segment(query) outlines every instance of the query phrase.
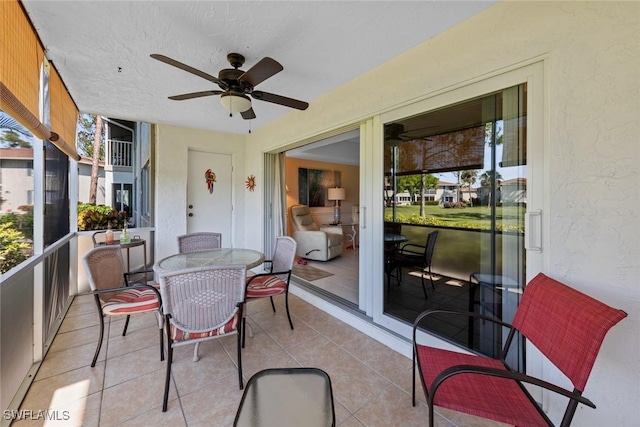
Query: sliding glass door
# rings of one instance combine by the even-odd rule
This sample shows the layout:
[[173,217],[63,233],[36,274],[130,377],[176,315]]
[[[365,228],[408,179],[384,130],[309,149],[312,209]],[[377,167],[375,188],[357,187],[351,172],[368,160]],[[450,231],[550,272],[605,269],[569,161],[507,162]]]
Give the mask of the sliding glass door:
[[[538,134],[542,126],[540,93],[532,96],[531,89],[542,90],[534,74],[539,67],[532,66],[526,71],[522,70],[454,90],[405,108],[382,115],[379,126],[383,129],[376,159],[372,159],[371,170],[377,171],[378,194],[367,200],[376,232],[369,233],[376,250],[371,256],[377,266],[373,279],[376,285],[372,298],[374,321],[408,337],[412,322],[419,313],[429,308],[469,310],[511,321],[526,283],[541,267],[540,215],[542,179],[542,143],[531,136]],[[451,344],[495,356],[503,344],[503,331],[483,323],[435,316],[424,331]],[[437,237],[434,248],[427,248],[428,236]],[[523,361],[521,352],[512,356],[516,365]],[[376,123],[371,123],[373,133]]]

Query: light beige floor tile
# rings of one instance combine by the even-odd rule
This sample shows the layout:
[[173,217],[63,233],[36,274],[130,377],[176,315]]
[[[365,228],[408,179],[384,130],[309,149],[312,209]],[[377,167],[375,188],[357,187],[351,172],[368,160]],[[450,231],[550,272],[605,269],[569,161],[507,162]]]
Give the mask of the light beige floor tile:
[[239,389],[237,375],[233,374],[219,379],[216,383],[195,392],[179,396],[187,423],[190,427],[197,426],[223,426],[232,423],[241,399],[243,391]]
[[119,425],[125,427],[151,427],[158,426],[179,427],[186,426],[186,422],[180,406],[178,405],[170,405],[167,412],[162,412],[157,407]]
[[[412,370],[410,366],[407,371],[406,371],[397,379],[394,382],[397,386],[410,395],[411,395],[412,391]],[[426,400],[420,379],[416,368],[415,386],[416,388],[416,399],[426,404]]]
[[451,411],[457,415],[453,418],[453,424],[458,427],[508,427],[511,425],[503,423],[482,418],[477,417],[472,415]]
[[354,416],[352,416],[348,418],[348,419],[341,423],[336,422],[336,425],[340,427],[366,427]]
[[[161,411],[165,379],[165,369],[159,369],[147,374],[125,382],[121,383],[109,388],[104,388],[100,419],[100,423],[101,427],[106,427],[118,425],[151,410]],[[170,384],[169,401],[169,407],[178,404],[177,396],[173,380]]]
[[157,370],[164,370],[166,366],[166,361],[160,361],[158,347],[152,346],[116,357],[107,359],[106,363],[105,384],[105,389],[113,386],[136,378]]
[[301,367],[301,365],[286,352],[284,352],[267,357],[264,357],[259,355],[256,357],[250,354],[243,356],[243,377],[247,380],[256,373],[264,369],[277,368],[286,368]]
[[[70,348],[71,349],[62,350],[49,354],[47,354],[38,372],[36,379],[42,379],[80,368],[89,366],[93,359],[96,348],[96,343],[92,343],[83,345]],[[105,352],[103,347],[98,358],[98,362],[103,361]]]
[[94,368],[88,366],[49,377],[45,379],[34,381],[21,405],[22,409],[45,409],[50,408],[52,404],[60,405],[66,403],[73,402],[95,393],[100,392],[103,388],[104,366],[104,362],[98,362]]
[[341,404],[334,399],[334,410],[335,414],[336,426],[339,426],[350,418],[354,415],[350,412]]
[[63,333],[79,329],[83,329],[88,327],[93,326],[99,325],[100,321],[97,313],[97,309],[94,309],[94,311],[88,312],[75,316],[69,317],[65,317],[59,329],[58,333]]
[[93,345],[97,345],[100,329],[99,325],[96,325],[57,334],[53,342],[50,347],[49,352],[53,353],[54,352],[86,344],[93,343]]
[[[428,409],[426,405],[419,403],[413,408],[409,395],[394,385],[390,385],[362,408],[356,412],[355,417],[368,427],[388,426],[419,427],[427,425],[428,415]],[[436,426],[444,426],[448,424],[448,421],[436,415]]]
[[378,394],[391,383],[361,362],[350,356],[340,360],[326,369],[330,377],[332,382],[334,398],[344,405],[347,410],[354,413]]
[[97,318],[97,309],[93,295],[86,295],[84,296],[76,296],[71,306],[67,312],[65,318],[68,318],[86,314],[93,313]]
[[[251,318],[247,318],[248,325],[251,325],[252,337],[249,334],[249,327],[247,327],[247,335],[245,339],[245,348],[242,352],[249,353],[258,353],[266,357],[282,352],[284,349],[277,343],[255,322]],[[229,353],[234,355],[235,359],[236,345],[237,345],[235,336],[233,337],[226,337],[220,341]]]
[[79,399],[72,402],[68,402],[62,405],[53,407],[47,412],[39,412],[42,408],[35,409],[31,409],[31,416],[27,412],[22,414],[28,415],[26,419],[12,423],[12,427],[24,427],[41,426],[52,427],[56,426],[67,427],[99,427],[99,414],[101,398],[101,391]]
[[[130,316],[130,320],[127,329],[127,333],[147,328],[155,327],[158,330],[158,321],[155,312],[149,312]],[[110,324],[109,337],[122,336],[123,331],[126,318],[125,316],[115,316],[110,318]]]
[[324,370],[329,366],[339,361],[344,358],[350,355],[335,344],[331,342],[324,336],[319,336],[315,339],[306,341],[290,348],[287,351],[300,365],[308,367],[316,367]]
[[[161,409],[166,363],[159,360],[159,337],[156,316],[152,313],[131,317],[127,336],[121,337],[124,318],[106,318],[105,339],[97,367],[89,368],[98,339],[98,320],[92,295],[76,298],[22,406],[25,410],[54,407],[69,414],[68,423],[56,425],[110,426],[115,425],[138,426],[156,425],[231,426],[242,395],[238,386],[236,335],[201,343],[199,362],[193,362],[193,345],[175,348],[168,411],[162,414]],[[263,369],[314,366],[327,371],[332,381],[337,426],[345,427],[402,426],[425,425],[428,412],[419,380],[417,384],[418,407],[411,407],[411,361],[357,330],[291,294],[290,305],[295,329],[290,331],[282,296],[275,298],[277,313],[273,313],[268,299],[253,301],[248,309],[248,322],[252,325],[254,336],[246,339],[246,347],[242,351],[244,385],[253,374]],[[436,407],[436,425],[442,427],[496,427],[502,424]],[[12,424],[19,427],[44,424],[44,420],[25,420]],[[335,265],[336,274],[347,274]]]
[[[126,336],[120,334],[110,337],[107,342],[107,358],[111,358],[121,356],[127,353],[149,347],[155,347],[156,357],[160,361],[160,331],[156,325],[142,329],[128,330]],[[163,340],[164,346],[166,346],[166,342]]]
[[360,346],[355,354],[356,357],[381,375],[393,382],[401,378],[411,367],[412,361],[403,355],[376,341],[370,339]]
[[[179,395],[182,396],[197,390],[205,388],[218,381],[220,378],[232,375],[237,375],[237,366],[231,359],[222,346],[216,342],[202,342],[199,350],[200,358],[197,362],[193,362],[193,346],[188,347],[189,352],[175,358],[171,368],[172,376],[175,382]],[[209,344],[208,348],[205,344]]]

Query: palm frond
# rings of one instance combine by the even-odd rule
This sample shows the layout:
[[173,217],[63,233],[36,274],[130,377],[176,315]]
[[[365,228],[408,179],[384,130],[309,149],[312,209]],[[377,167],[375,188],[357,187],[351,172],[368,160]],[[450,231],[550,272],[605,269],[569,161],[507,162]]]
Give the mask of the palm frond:
[[4,111],[0,110],[0,129],[12,130],[25,136],[30,137],[32,136],[31,132],[22,125],[17,121],[7,114]]

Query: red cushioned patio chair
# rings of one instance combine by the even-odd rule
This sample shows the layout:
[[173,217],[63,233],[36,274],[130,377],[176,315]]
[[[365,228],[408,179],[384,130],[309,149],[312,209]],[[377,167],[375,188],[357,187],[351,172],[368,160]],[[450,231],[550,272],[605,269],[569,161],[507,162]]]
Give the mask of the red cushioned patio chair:
[[160,313],[161,303],[161,298],[157,288],[147,283],[129,283],[130,273],[126,273],[122,256],[120,245],[98,247],[91,250],[83,257],[82,261],[87,273],[92,293],[94,294],[100,321],[100,329],[97,347],[91,366],[95,366],[101,347],[104,335],[104,316],[126,316],[124,327],[122,335],[125,336],[129,322],[130,316],[155,311],[158,321],[160,340],[160,358],[164,361],[163,328],[163,320]]
[[[434,405],[497,421],[519,426],[553,426],[553,423],[526,389],[523,384],[532,384],[569,398],[560,426],[569,426],[579,403],[595,408],[595,404],[581,395],[607,331],[628,315],[625,312],[611,307],[540,273],[526,287],[512,325],[478,314],[439,310],[431,310],[423,313],[415,319],[413,333],[413,403],[415,407],[415,369],[417,365],[429,408],[429,425],[434,426]],[[510,330],[499,359],[460,353],[430,347],[416,342],[417,330],[421,319],[434,313],[466,314],[499,324]],[[528,340],[554,365],[570,380],[574,388],[569,390],[543,380],[512,370],[505,361],[509,346],[518,332]]]

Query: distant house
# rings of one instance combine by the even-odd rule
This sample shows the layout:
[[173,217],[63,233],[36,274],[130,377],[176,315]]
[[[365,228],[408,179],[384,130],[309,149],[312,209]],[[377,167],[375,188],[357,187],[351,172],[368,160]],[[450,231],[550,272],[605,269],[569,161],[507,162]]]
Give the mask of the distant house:
[[526,178],[515,178],[507,180],[501,182],[500,186],[501,200],[504,204],[506,202],[519,203],[526,203],[527,199],[526,194],[527,186],[527,182]]
[[[81,160],[78,163],[78,201],[81,203],[89,203],[89,196],[91,179],[92,159],[85,156],[81,156]],[[100,205],[104,205],[106,200],[105,195],[106,192],[105,187],[106,183],[104,161],[99,161],[98,184],[96,195],[96,204]]]
[[[459,197],[464,201],[468,201],[472,198],[477,198],[477,188],[471,188],[471,190],[465,187],[460,187],[460,197],[458,194],[458,186],[454,183],[439,181],[439,182],[436,188],[429,188],[425,190],[424,196],[426,201],[437,201],[441,203],[452,202],[458,201]],[[396,194],[395,200],[397,205],[407,205],[421,201],[419,192],[411,194],[405,190]]]
[[20,206],[29,205],[33,205],[34,201],[33,162],[33,148],[0,148],[0,197],[1,201],[0,206],[0,213],[17,211]]
[[[34,204],[33,196],[34,192],[33,171],[33,148],[0,148],[0,184],[2,203],[0,207],[0,213],[16,211],[22,206]],[[91,176],[92,158],[83,157],[78,163],[78,200],[82,203],[89,203],[89,191]],[[105,204],[105,178],[104,161],[99,163],[99,173],[97,197],[97,204]]]

